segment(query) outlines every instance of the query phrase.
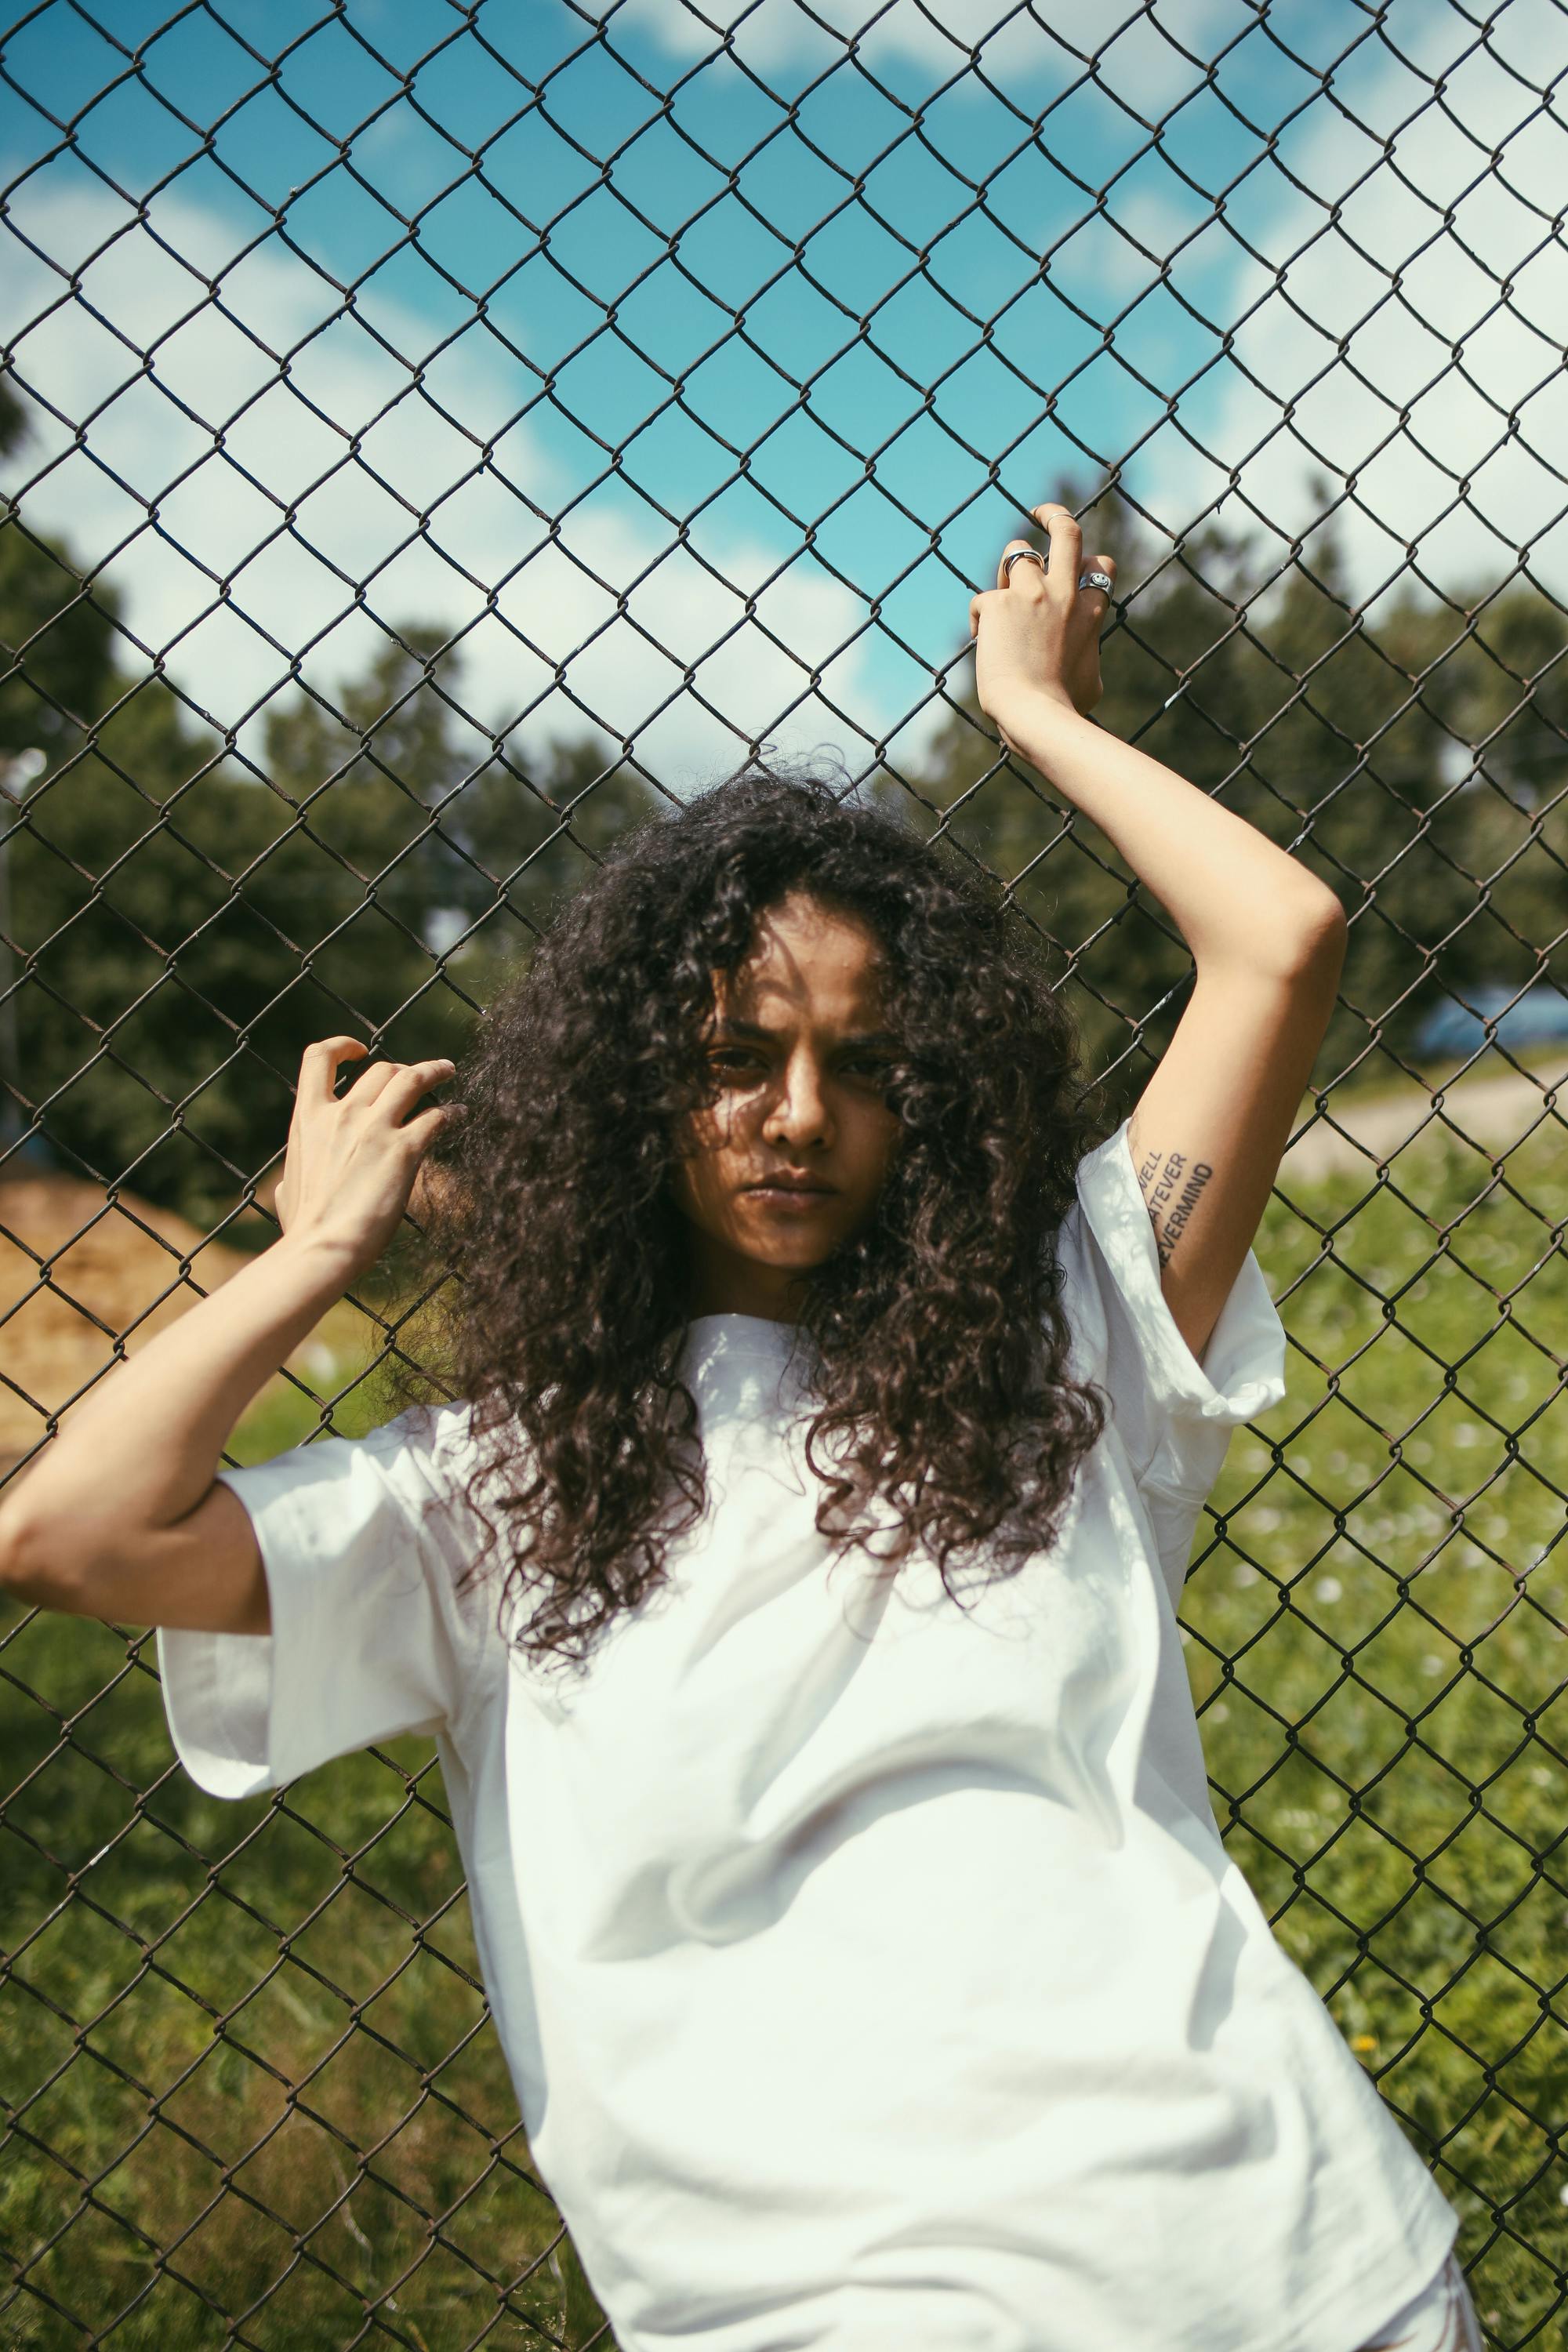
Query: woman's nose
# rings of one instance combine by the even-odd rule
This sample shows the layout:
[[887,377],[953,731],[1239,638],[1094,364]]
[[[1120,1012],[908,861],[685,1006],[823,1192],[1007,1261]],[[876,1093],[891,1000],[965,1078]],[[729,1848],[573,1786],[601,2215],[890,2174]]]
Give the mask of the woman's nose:
[[787,1067],[769,1115],[769,1124],[780,1134],[801,1143],[826,1136],[829,1124],[829,1115],[820,1073],[806,1064]]

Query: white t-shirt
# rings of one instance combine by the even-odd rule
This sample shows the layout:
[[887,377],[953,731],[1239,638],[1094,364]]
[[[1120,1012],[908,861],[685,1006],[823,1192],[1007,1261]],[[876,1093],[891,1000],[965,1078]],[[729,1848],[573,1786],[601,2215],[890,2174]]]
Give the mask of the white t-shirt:
[[1283,1398],[1284,1330],[1250,1252],[1198,1365],[1169,1312],[1124,1123],[1083,1160],[1060,1243],[1078,1372],[1105,1383],[1115,1417],[1081,1470],[1059,1542],[994,1582],[958,1573],[962,1611],[920,1550],[889,1580],[850,1554],[827,1576],[799,1439],[807,1409],[790,1327],[724,1314],[691,1325],[685,1370],[700,1407],[710,1507],[668,1554],[672,1584],[611,1625],[581,1683],[531,1670],[498,1632],[495,1579],[454,1600],[462,1515],[441,1507],[469,1438],[467,1405],[415,1408],[365,1439],[317,1441],[225,1476],[254,1517],[271,1596],[269,1637],[160,1630],[157,1651],[175,1749],[203,1789],[233,1799],[282,1784],[328,1759],[413,1728],[435,1735],[456,1822],[487,1990],[532,2152],[626,2352],[1352,2352],[1441,2268],[1458,2220],[1302,1973],[1284,1953],[1216,1829],[1174,1612],[1198,1515],[1237,1424]]

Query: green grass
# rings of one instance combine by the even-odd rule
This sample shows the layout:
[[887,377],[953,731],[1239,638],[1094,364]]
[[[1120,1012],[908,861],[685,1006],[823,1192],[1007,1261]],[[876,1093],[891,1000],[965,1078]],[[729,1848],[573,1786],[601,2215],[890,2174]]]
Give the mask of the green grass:
[[1284,1948],[1309,1976],[1460,2213],[1459,2247],[1484,2323],[1505,2342],[1561,2340],[1561,2275],[1568,2264],[1568,2171],[1549,2137],[1568,2116],[1562,1955],[1567,1948],[1568,1576],[1563,1543],[1568,1406],[1559,1391],[1568,1287],[1560,1242],[1568,1181],[1546,1137],[1511,1151],[1498,1180],[1479,1155],[1435,1135],[1396,1157],[1384,1188],[1350,1174],[1272,1200],[1256,1245],[1289,1336],[1288,1395],[1259,1435],[1239,1431],[1201,1525],[1181,1611],[1217,1821]]
[[[1567,2172],[1549,2142],[1568,2109],[1560,1955],[1567,1949],[1564,1517],[1568,1411],[1557,1390],[1568,1286],[1555,1230],[1568,1215],[1568,1180],[1542,1138],[1510,1154],[1500,1182],[1476,1156],[1436,1135],[1395,1160],[1386,1187],[1345,1176],[1271,1201],[1257,1248],[1290,1336],[1288,1397],[1258,1434],[1239,1432],[1202,1525],[1181,1610],[1218,1822],[1261,1903],[1456,2206],[1478,2306],[1499,2344],[1556,2341],[1568,2248]],[[0,2314],[0,2345],[54,2352],[106,2327],[124,2352],[207,2352],[239,2321],[250,2344],[324,2352],[367,2335],[439,2352],[473,2341],[502,2346],[610,2344],[528,2154],[481,1986],[434,1748],[412,1738],[322,1769],[280,1797],[226,1806],[200,1793],[173,1761],[153,1675],[153,1635],[8,1607],[0,1615],[4,1809],[0,2083],[14,2123],[0,2162],[0,2236],[25,2284]],[[286,1396],[244,1424],[232,1452],[261,1459],[317,1425],[310,1401]],[[347,1393],[333,1425],[352,1434],[382,1418],[374,1375]]]

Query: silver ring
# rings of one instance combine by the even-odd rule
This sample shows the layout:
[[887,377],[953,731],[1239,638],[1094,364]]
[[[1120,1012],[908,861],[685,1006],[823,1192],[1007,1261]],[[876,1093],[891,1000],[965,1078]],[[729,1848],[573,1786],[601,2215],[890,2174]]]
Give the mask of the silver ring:
[[[1029,560],[1039,563],[1043,573],[1047,570],[1046,559],[1037,550],[1021,549],[1011,551],[1003,560],[1004,584],[1009,583],[1012,566],[1019,560]],[[1079,574],[1078,588],[1095,588],[1102,591],[1109,598],[1113,593],[1113,583],[1110,575],[1102,570],[1093,569]]]

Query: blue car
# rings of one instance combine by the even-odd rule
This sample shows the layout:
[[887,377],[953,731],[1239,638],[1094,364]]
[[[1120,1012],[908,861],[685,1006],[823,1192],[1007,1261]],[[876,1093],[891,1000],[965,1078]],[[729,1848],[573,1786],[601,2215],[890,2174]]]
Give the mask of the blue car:
[[1479,984],[1466,991],[1468,1004],[1447,999],[1426,1014],[1416,1034],[1417,1051],[1431,1057],[1468,1057],[1486,1045],[1485,1018],[1496,1020],[1495,1038],[1512,1051],[1536,1044],[1568,1040],[1568,1000],[1552,982],[1533,982],[1511,1003],[1516,992],[1503,984]]

